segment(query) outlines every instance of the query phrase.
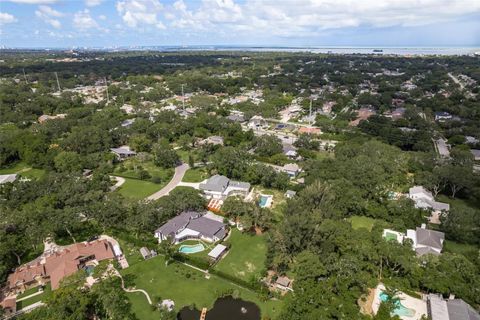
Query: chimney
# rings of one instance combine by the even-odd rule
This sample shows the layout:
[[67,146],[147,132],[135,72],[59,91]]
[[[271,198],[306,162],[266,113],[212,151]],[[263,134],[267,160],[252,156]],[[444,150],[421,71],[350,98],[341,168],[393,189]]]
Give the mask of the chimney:
[[451,300],[455,299],[455,295],[454,294],[450,294],[449,296],[449,300]]
[[422,223],[421,226],[422,229],[426,229],[426,224],[424,223]]

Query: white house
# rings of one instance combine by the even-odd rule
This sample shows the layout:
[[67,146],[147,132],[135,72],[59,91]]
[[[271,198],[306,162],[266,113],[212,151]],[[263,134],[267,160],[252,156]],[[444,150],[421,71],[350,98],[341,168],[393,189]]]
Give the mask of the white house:
[[439,217],[442,212],[448,212],[450,208],[449,204],[436,201],[435,200],[432,193],[427,190],[422,186],[415,186],[409,189],[409,195],[408,193],[409,198],[413,200],[416,208],[427,210],[431,210],[431,215],[429,219],[431,223],[439,224],[440,222]]
[[204,241],[212,243],[223,239],[226,235],[226,226],[223,222],[209,214],[192,211],[185,211],[168,221],[154,232],[154,236],[158,239],[159,242],[169,239],[174,243],[178,243],[185,240],[192,239],[200,239]]
[[443,248],[443,244],[445,237],[444,233],[442,232],[426,229],[426,227],[423,223],[422,226],[415,229],[408,229],[406,234],[401,233],[393,230],[388,229],[384,229],[383,233],[383,237],[388,240],[395,240],[402,244],[406,239],[410,239],[412,242],[412,249],[416,251],[417,256],[422,256],[428,254],[440,255]]
[[291,177],[293,178],[294,177],[300,172],[300,167],[295,163],[288,163],[283,166],[282,171],[286,173]]
[[230,179],[224,176],[220,175],[214,175],[205,182],[200,184],[199,188],[203,191],[208,198],[219,199],[224,199],[231,195],[239,195],[246,196],[249,191],[251,186],[250,183],[243,182],[230,180]]
[[112,148],[110,149],[116,156],[118,160],[123,160],[136,155],[136,152],[131,150],[130,149],[128,146],[121,146],[123,147],[116,148]]

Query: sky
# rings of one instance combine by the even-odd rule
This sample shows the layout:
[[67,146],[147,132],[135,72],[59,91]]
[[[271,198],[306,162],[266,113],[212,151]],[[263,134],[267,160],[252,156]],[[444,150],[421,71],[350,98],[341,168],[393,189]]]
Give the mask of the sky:
[[396,47],[400,46],[421,47],[449,46],[454,47],[480,47],[480,0],[0,0],[0,45],[5,47],[62,47],[173,46],[204,45],[274,46],[381,46]]

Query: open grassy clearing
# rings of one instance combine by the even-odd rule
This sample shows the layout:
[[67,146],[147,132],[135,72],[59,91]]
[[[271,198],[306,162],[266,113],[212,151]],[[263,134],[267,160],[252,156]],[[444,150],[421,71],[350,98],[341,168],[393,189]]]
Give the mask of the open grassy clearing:
[[230,244],[231,248],[225,257],[219,261],[215,268],[215,269],[241,279],[245,281],[249,281],[253,278],[257,279],[257,278],[261,277],[265,269],[265,265],[267,250],[266,240],[264,235],[252,235],[240,232],[238,229],[233,229],[229,237],[226,242]]
[[375,219],[369,217],[361,216],[352,216],[352,217],[348,219],[352,226],[352,228],[356,230],[362,228],[366,229],[369,231],[371,231],[376,221]]
[[143,162],[134,158],[126,160],[116,166],[114,170],[114,175],[118,175],[123,177],[132,178],[140,178],[140,173],[142,169],[147,171],[151,177],[155,177],[160,178],[162,183],[170,181],[174,173],[174,169],[167,169],[161,168],[157,166],[151,161]]
[[[238,293],[239,297],[245,300],[255,302],[261,309],[263,315],[273,318],[280,312],[282,302],[278,300],[262,302],[257,294],[251,291],[244,289],[214,275],[210,275],[210,279],[206,279],[204,274],[196,270],[190,268],[178,263],[173,263],[167,266],[162,256],[156,257],[134,265],[120,272],[124,275],[133,275],[136,287],[146,290],[152,297],[158,296],[164,299],[171,299],[175,301],[175,309],[180,310],[183,306],[194,305],[200,308],[204,307],[211,308],[218,297],[225,294]],[[133,309],[142,320],[158,319],[158,314],[148,311],[147,306],[146,299],[141,300],[139,296],[135,296],[128,294],[129,298],[133,305]]]
[[163,188],[167,184],[156,184],[152,182],[148,181],[141,180],[128,178],[125,178],[125,183],[116,190],[125,197],[135,200],[143,199]]
[[192,183],[201,182],[208,178],[208,174],[204,168],[194,168],[186,171],[182,181],[185,182],[194,182]]
[[9,174],[14,174],[16,173],[25,178],[32,179],[38,179],[42,177],[45,173],[45,170],[32,168],[27,164],[23,162],[17,162],[11,165],[0,169],[0,175]]

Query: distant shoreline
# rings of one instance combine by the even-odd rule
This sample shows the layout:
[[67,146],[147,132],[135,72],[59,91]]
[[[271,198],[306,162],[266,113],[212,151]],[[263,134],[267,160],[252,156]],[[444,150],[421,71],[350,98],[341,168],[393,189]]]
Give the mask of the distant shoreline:
[[435,55],[456,56],[475,55],[480,55],[480,47],[418,47],[400,46],[396,47],[366,46],[322,46],[318,47],[312,46],[295,46],[291,47],[285,46],[234,46],[220,45],[216,46],[200,45],[194,46],[147,46],[103,47],[91,47],[47,48],[23,48],[19,47],[15,48],[2,48],[0,51],[31,50],[34,51],[62,51],[66,50],[89,51],[104,51],[108,52],[131,51],[148,51],[171,52],[200,51],[217,51],[262,52],[302,52],[332,54],[361,54],[384,55],[418,56]]

